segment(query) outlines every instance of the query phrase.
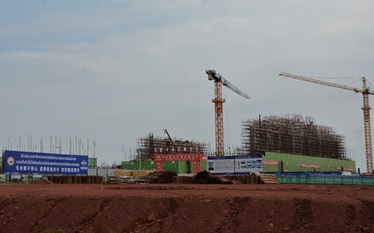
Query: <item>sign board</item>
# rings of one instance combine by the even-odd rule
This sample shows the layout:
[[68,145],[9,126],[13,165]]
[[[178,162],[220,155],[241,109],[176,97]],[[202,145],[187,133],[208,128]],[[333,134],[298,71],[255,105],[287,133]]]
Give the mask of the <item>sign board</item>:
[[226,174],[227,173],[234,173],[235,171],[235,156],[211,156],[213,157],[208,157],[208,171],[212,173]]
[[88,174],[88,155],[75,155],[59,154],[45,153],[35,152],[13,151],[6,150],[4,153],[4,172],[27,173],[50,174],[67,174],[69,175]]
[[262,154],[252,154],[254,155],[232,156],[219,156],[221,157],[216,156],[208,157],[208,171],[214,174],[248,174],[252,172],[263,172],[263,158]]
[[208,159],[202,155],[204,154],[198,153],[188,153],[186,154],[155,154],[154,156],[154,160],[156,163],[156,170],[159,171],[163,171],[163,162],[166,161],[172,161],[173,164],[176,161],[192,161],[193,163],[193,167],[194,175],[196,175],[199,171],[200,173],[200,160],[204,160]]

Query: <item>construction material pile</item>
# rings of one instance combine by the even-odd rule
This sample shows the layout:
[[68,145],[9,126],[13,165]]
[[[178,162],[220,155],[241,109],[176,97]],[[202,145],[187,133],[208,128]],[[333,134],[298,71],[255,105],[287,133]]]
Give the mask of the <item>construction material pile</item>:
[[150,173],[149,173],[147,177],[149,179],[149,183],[162,183],[160,184],[172,183],[173,181],[173,177],[178,175],[177,174],[177,173],[173,171],[158,171]]
[[178,184],[255,184],[278,183],[276,176],[272,175],[255,174],[238,176],[216,176],[207,171],[203,171],[199,172],[196,176],[180,176],[174,171],[154,171],[145,176],[139,177],[135,177],[131,176],[127,177],[118,177],[114,176],[110,177],[108,183],[126,183],[130,184],[135,183],[165,184],[169,184],[173,183]]
[[218,177],[212,176],[210,172],[206,171],[202,171],[196,174],[194,182],[196,184],[232,184],[234,183],[230,180],[226,178],[222,177]]

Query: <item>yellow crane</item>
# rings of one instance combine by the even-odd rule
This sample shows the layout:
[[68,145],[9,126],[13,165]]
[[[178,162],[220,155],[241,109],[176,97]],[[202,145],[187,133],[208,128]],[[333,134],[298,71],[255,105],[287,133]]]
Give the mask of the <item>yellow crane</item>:
[[347,90],[352,91],[356,93],[362,93],[363,97],[363,108],[362,106],[364,121],[365,143],[366,157],[367,174],[373,174],[373,167],[372,146],[371,133],[370,116],[369,95],[374,95],[374,92],[370,91],[367,85],[365,77],[362,78],[363,86],[362,88],[356,88],[344,85],[337,84],[315,79],[308,77],[301,76],[283,72],[278,75],[282,76],[295,79],[314,83],[329,86]]
[[216,149],[216,153],[215,151],[216,156],[224,156],[224,143],[223,120],[223,103],[225,103],[225,99],[222,98],[222,85],[227,87],[238,94],[250,100],[250,96],[240,90],[232,84],[225,79],[218,73],[213,69],[211,70],[206,70],[206,74],[208,75],[208,80],[214,81],[215,85],[215,97],[212,101],[215,105],[215,131]]

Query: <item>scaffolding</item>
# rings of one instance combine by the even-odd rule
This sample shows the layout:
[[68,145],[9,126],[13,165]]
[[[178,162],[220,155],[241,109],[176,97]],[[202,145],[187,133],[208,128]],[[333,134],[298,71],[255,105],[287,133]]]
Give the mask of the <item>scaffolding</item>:
[[244,153],[270,152],[274,152],[304,155],[340,159],[346,159],[345,148],[345,137],[337,134],[333,128],[316,124],[314,118],[310,117],[305,117],[305,121],[302,115],[298,114],[293,115],[277,116],[267,116],[263,118],[248,120],[242,122],[242,144]]
[[154,158],[154,154],[159,154],[182,153],[201,153],[205,156],[208,156],[210,153],[209,144],[205,143],[197,142],[189,140],[179,139],[173,139],[166,137],[164,138],[155,136],[151,132],[147,137],[138,139],[137,157],[136,158],[137,160],[152,159]]

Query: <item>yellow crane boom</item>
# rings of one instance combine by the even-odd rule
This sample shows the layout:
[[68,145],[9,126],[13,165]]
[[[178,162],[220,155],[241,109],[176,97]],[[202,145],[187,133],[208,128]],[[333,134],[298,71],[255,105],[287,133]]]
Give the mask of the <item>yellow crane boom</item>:
[[367,171],[368,174],[373,174],[373,167],[372,146],[371,133],[370,116],[370,112],[369,99],[368,95],[374,95],[374,92],[370,91],[367,85],[365,77],[362,78],[363,85],[362,89],[360,88],[356,88],[344,85],[314,79],[309,77],[301,76],[283,72],[278,75],[281,76],[314,83],[329,86],[352,91],[356,93],[363,93],[363,108],[362,106],[364,120],[365,142],[366,159]]

